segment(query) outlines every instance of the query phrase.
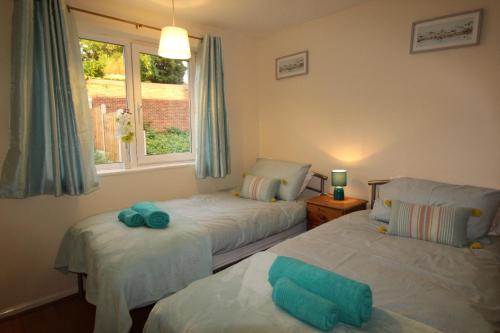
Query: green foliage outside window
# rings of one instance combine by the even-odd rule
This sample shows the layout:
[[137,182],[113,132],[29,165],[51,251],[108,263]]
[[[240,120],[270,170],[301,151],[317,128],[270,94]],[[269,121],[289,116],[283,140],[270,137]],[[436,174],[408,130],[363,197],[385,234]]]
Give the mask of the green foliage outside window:
[[169,59],[158,56],[140,53],[141,75],[141,81],[146,82],[160,83],[177,84],[182,84],[185,72],[186,72],[187,68],[181,60]]
[[151,128],[150,124],[144,123],[144,129],[146,133],[146,143],[147,141],[146,149],[148,155],[154,155],[178,153],[190,152],[191,148],[189,131],[185,131],[177,128],[170,128],[163,131],[156,131]]
[[[124,79],[125,71],[123,60],[123,46],[114,44],[101,42],[85,39],[80,39],[80,47],[84,70],[86,79],[114,79],[119,78]],[[187,69],[182,60],[177,60],[164,58],[154,55],[140,53],[141,81],[146,82],[176,84],[182,84]]]

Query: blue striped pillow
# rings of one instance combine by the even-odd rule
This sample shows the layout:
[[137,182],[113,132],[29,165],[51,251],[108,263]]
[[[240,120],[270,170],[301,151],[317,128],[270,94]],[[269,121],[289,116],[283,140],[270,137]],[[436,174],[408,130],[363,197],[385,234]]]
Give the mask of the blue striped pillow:
[[243,185],[240,193],[240,197],[246,198],[254,200],[265,201],[269,202],[273,200],[276,196],[279,190],[280,180],[263,177],[262,176],[246,175],[244,179]]
[[391,211],[389,223],[389,234],[434,242],[460,247],[467,245],[467,222],[472,213],[472,209],[468,208],[443,206],[432,206],[415,204],[392,200]]

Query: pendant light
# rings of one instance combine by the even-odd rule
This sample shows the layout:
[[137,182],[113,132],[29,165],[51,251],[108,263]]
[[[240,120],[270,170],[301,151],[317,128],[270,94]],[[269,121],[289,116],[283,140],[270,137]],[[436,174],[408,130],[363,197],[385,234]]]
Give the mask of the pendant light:
[[159,46],[158,54],[163,57],[173,59],[177,59],[186,60],[191,58],[191,54],[190,50],[189,39],[187,30],[179,27],[175,27],[175,13],[174,0],[172,0],[172,26],[167,26],[162,28],[161,32],[161,36]]

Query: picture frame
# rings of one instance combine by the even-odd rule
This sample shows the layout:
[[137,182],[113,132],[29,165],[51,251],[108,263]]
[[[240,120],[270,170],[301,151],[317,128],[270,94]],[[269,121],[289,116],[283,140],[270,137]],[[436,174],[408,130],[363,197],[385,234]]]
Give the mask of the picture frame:
[[412,28],[410,50],[410,54],[462,47],[478,45],[480,41],[481,30],[483,14],[483,8],[455,14],[453,14],[434,18],[415,22],[412,24]]
[[308,60],[308,51],[307,50],[280,57],[275,59],[275,76],[277,80],[308,74],[308,69],[309,65]]

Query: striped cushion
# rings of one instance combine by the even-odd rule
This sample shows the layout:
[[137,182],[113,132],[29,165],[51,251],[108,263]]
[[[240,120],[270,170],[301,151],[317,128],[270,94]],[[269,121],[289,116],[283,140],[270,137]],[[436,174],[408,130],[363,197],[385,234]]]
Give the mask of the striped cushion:
[[471,214],[472,209],[468,208],[422,205],[403,202],[393,199],[389,224],[389,234],[434,242],[460,247],[467,245],[467,221]]
[[273,200],[276,196],[278,192],[280,184],[280,180],[276,179],[272,179],[260,176],[246,175],[244,179],[243,185],[240,193],[240,197],[251,199],[253,200],[266,201],[268,202]]

